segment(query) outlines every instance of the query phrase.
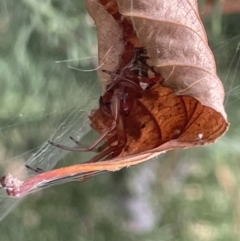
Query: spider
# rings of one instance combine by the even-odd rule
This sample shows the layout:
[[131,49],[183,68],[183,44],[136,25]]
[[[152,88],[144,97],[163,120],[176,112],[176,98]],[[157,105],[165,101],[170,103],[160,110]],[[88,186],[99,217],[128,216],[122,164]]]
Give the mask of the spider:
[[[133,59],[127,64],[123,70],[115,73],[105,70],[101,70],[112,77],[111,83],[106,86],[106,90],[103,95],[99,99],[99,107],[102,115],[112,121],[111,125],[104,130],[102,132],[99,137],[88,146],[85,146],[71,136],[70,139],[77,144],[77,147],[69,147],[50,141],[49,143],[59,148],[71,151],[91,151],[100,152],[98,154],[87,162],[95,162],[118,156],[126,146],[127,142],[127,134],[124,127],[125,127],[123,117],[126,117],[130,115],[135,103],[136,99],[141,98],[143,92],[142,83],[149,89],[159,80],[157,74],[152,70],[155,74],[155,78],[149,78],[148,73],[149,67],[146,62],[148,58],[145,54],[145,50],[142,48],[136,48],[133,53]],[[97,149],[97,146],[106,138],[108,140]]]

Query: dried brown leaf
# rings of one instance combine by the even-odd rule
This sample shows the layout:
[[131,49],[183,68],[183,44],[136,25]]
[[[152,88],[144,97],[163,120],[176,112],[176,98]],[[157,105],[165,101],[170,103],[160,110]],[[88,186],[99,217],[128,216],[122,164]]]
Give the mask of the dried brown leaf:
[[[117,7],[112,0],[99,1],[94,0],[95,4],[103,4],[107,15],[111,15],[108,5],[114,5],[114,16],[118,13],[131,24],[136,35],[134,43],[126,33],[130,31],[119,21],[113,18],[118,25],[119,33],[123,33],[121,40],[132,43],[135,49],[137,43],[145,47],[150,58],[149,63],[165,80],[156,85],[152,89],[145,91],[137,106],[125,122],[128,139],[127,147],[115,161],[127,159],[130,161],[133,157],[128,155],[137,155],[139,159],[146,158],[145,153],[153,153],[157,155],[162,151],[174,148],[182,148],[212,143],[228,129],[227,117],[223,106],[224,96],[224,90],[221,82],[216,75],[216,66],[213,54],[208,45],[205,31],[198,12],[197,2],[192,0],[186,1],[175,0],[171,1],[140,0],[136,1],[117,0]],[[101,110],[97,110],[92,113],[91,118],[93,128],[100,132],[110,124],[101,114]],[[109,37],[99,45],[99,53],[105,56],[112,43],[108,43]],[[119,48],[118,58],[115,71],[120,67],[126,48]],[[104,25],[98,25],[107,36],[111,36],[115,29],[109,25],[106,29]],[[98,21],[94,14],[91,14],[95,21]],[[104,69],[108,67],[107,61]]]
[[102,72],[102,69],[106,69],[113,72],[118,68],[122,57],[122,53],[124,52],[124,42],[122,37],[123,35],[123,29],[115,19],[114,19],[112,15],[108,13],[105,7],[99,1],[93,0],[95,1],[86,0],[87,9],[90,15],[94,20],[97,29],[98,45],[98,50],[99,48],[98,55],[99,61],[101,68],[99,72],[99,76],[104,88],[110,80],[111,76]]

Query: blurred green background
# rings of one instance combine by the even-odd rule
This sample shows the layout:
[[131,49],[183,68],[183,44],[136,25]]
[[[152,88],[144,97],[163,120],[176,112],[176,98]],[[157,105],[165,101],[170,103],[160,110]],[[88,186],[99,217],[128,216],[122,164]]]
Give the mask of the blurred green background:
[[[240,10],[225,13],[218,1],[208,1],[211,11],[207,14],[206,8],[200,11],[209,37],[209,43],[213,50],[217,61],[219,77],[223,80],[226,91],[226,108],[231,126],[227,134],[216,143],[207,147],[197,148],[191,150],[173,151],[138,166],[112,173],[96,176],[83,183],[73,183],[51,188],[29,195],[0,223],[0,241],[28,241],[32,240],[61,241],[69,240],[74,241],[132,240],[157,241],[213,241],[240,240],[240,149],[239,142],[240,112],[239,108],[240,94]],[[96,101],[101,91],[96,71],[85,72],[75,70],[70,67],[87,70],[97,68],[97,42],[95,28],[86,11],[83,0],[75,0],[27,0],[13,1],[1,0],[0,6],[0,175],[10,170],[17,170],[45,142],[55,133],[55,137],[68,138],[70,132],[77,134],[90,109],[90,102]],[[58,163],[59,166],[86,160],[89,154],[71,153]],[[51,147],[49,152],[43,151],[39,156],[53,158],[56,162],[67,153]],[[89,143],[93,138],[91,132],[83,141]],[[83,134],[87,133],[89,129],[85,123]],[[0,213],[4,211],[0,205]],[[204,5],[204,0],[198,2]]]

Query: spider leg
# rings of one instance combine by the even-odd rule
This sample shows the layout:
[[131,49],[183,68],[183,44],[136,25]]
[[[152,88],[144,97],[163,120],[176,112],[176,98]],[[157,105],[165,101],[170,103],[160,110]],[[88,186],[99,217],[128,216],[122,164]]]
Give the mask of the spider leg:
[[[71,135],[69,138],[79,146],[83,148],[87,148],[86,149],[89,147],[85,145],[80,142],[73,137]],[[98,149],[94,149],[94,147],[91,151],[95,152],[99,152]]]
[[117,136],[115,135],[111,137],[104,143],[104,144],[97,148],[98,152],[101,152],[111,145],[113,143],[116,141],[117,141]]
[[37,167],[38,168],[34,168],[26,164],[25,167],[30,170],[37,173],[42,173],[45,171],[43,170],[42,169]]
[[124,92],[124,88],[119,88],[121,89],[115,89],[114,93],[112,97],[111,106],[111,111],[114,117],[114,119],[116,123],[116,130],[117,134],[116,134],[118,142],[117,146],[116,144],[117,149],[115,149],[115,155],[111,157],[114,157],[118,155],[119,155],[125,146],[127,142],[127,137],[126,132],[124,128],[124,125],[122,116],[120,112],[120,98],[123,96]]
[[103,133],[92,143],[87,147],[80,147],[82,146],[76,147],[71,147],[60,144],[51,141],[47,141],[50,142],[48,143],[59,148],[70,151],[87,151],[92,151],[106,136],[116,128],[116,123],[114,120],[113,123],[111,127],[105,129]]

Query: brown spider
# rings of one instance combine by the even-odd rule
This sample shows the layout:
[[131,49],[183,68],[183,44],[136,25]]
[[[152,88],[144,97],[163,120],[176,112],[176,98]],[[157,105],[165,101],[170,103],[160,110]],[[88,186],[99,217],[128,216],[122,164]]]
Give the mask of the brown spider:
[[[127,134],[124,127],[123,117],[127,117],[131,112],[134,106],[136,99],[141,97],[144,90],[140,85],[144,83],[149,89],[156,83],[158,78],[148,78],[148,71],[150,67],[146,63],[147,57],[143,55],[145,50],[142,48],[137,48],[134,52],[132,60],[122,71],[115,73],[105,70],[102,71],[112,76],[112,82],[106,86],[106,90],[103,95],[99,99],[99,107],[102,115],[107,118],[112,120],[112,124],[103,131],[98,138],[87,147],[82,144],[72,137],[69,138],[79,146],[75,147],[69,147],[49,141],[50,144],[63,149],[71,151],[95,151],[100,153],[98,154],[87,162],[96,162],[102,159],[106,159],[115,157],[119,155],[125,147],[127,142]],[[104,144],[97,148],[97,145],[106,138],[107,140]]]

